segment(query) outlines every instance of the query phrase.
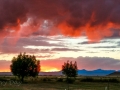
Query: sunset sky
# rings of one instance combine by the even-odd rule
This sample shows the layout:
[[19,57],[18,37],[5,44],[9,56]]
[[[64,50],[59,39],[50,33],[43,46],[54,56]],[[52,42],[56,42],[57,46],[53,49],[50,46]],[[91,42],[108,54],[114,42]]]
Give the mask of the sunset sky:
[[78,69],[88,69],[86,70],[103,69],[107,70],[109,69],[116,70],[120,70],[120,0],[0,0],[0,72],[4,72],[11,71],[9,67],[11,63],[12,58],[17,55],[21,52],[25,52],[31,55],[35,55],[37,59],[41,61],[41,71],[57,71],[61,70],[62,64],[68,60],[73,61],[77,61]]

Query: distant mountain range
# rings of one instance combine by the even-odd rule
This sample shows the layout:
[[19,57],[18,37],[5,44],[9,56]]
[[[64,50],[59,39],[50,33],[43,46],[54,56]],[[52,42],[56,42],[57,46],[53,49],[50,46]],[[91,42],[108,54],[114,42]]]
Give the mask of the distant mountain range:
[[[105,76],[115,72],[117,71],[115,70],[104,70],[100,69],[92,70],[91,71],[83,69],[84,70],[78,70],[78,75],[85,76]],[[62,75],[62,71],[56,71],[54,72],[40,72],[39,75]],[[11,75],[13,74],[10,72],[0,72],[1,77],[2,76],[6,76]],[[120,70],[118,71],[117,72],[120,72]]]
[[[87,76],[105,76],[110,74],[114,72],[116,72],[116,70],[104,70],[100,69],[89,71],[84,69],[82,70],[78,70],[78,75]],[[120,72],[119,70],[118,72]]]

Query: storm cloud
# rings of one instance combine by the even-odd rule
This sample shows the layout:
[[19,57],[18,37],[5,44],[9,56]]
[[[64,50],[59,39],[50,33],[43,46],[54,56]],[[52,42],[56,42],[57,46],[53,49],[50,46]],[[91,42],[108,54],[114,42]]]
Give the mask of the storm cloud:
[[120,1],[118,0],[0,0],[0,34],[1,38],[3,38],[10,35],[13,36],[29,36],[34,34],[40,30],[43,29],[42,34],[53,35],[60,34],[68,36],[74,36],[74,37],[82,35],[86,35],[89,39],[93,41],[100,40],[100,39],[114,35],[114,30],[119,30],[120,26],[120,17],[119,19],[120,13]]

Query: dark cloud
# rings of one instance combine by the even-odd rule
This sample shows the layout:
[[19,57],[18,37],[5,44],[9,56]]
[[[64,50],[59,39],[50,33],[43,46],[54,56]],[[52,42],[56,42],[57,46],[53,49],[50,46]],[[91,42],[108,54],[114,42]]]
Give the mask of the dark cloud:
[[54,48],[50,50],[53,51],[65,51],[63,52],[68,51],[73,51],[77,52],[78,51],[82,51],[79,49],[75,49],[63,48]]
[[[63,64],[63,62],[66,62],[67,60],[74,61],[72,62],[77,61],[77,64],[79,69],[83,69],[92,70],[100,68],[103,69],[107,69],[110,70],[110,69],[114,70],[112,69],[116,70],[120,70],[119,66],[120,64],[120,60],[106,57],[82,57],[74,58],[70,57],[72,58],[68,57],[70,58],[63,57],[63,58],[56,59],[58,63]],[[56,61],[54,60],[50,61],[52,62]],[[49,59],[48,62],[50,62]]]
[[87,69],[93,69],[91,70],[100,68],[103,69],[110,69],[119,70],[120,60],[106,57],[79,57],[77,58],[78,66],[80,63],[80,66],[77,67],[81,68],[85,68],[84,67]]
[[105,49],[114,48],[119,48],[116,46],[95,46],[91,48],[107,48]]
[[19,47],[9,46],[0,46],[0,51],[3,53],[19,53],[23,51],[27,51],[21,47],[17,46]]
[[[77,43],[78,45],[92,45],[92,44],[96,44],[97,45],[97,44],[103,44],[103,43],[106,43],[106,44],[117,43],[117,42],[115,42],[114,40],[112,40],[113,39],[112,36],[108,38],[105,38],[104,40],[101,40],[96,42],[91,42],[91,41],[83,41],[83,42],[79,42],[79,43]],[[114,39],[117,39],[117,38],[114,38]],[[111,38],[112,38],[112,39]]]
[[4,39],[3,43],[0,45],[0,51],[3,53],[12,53],[27,52],[32,53],[39,52],[50,53],[51,51],[51,53],[53,52],[48,49],[44,49],[32,48],[26,48],[24,47],[31,46],[43,46],[47,48],[48,47],[54,46],[55,47],[61,47],[65,45],[61,45],[57,43],[51,43],[48,41],[55,41],[47,37],[37,36],[38,37],[32,36],[34,37],[30,36],[32,37],[22,37],[18,39],[16,43],[12,43],[13,40],[14,42],[15,37],[13,38],[9,37]]
[[[0,0],[0,33],[1,37],[5,37],[7,34],[8,36],[11,31],[11,30],[15,30],[13,35],[15,35],[19,33],[19,35],[28,36],[32,34],[36,35],[38,33],[34,33],[38,31],[44,21],[45,20],[49,20],[47,21],[52,22],[49,27],[50,27],[51,30],[48,29],[48,33],[46,33],[51,35],[58,34],[62,33],[61,34],[69,36],[80,36],[82,33],[83,32],[87,35],[88,39],[95,40],[99,40],[102,38],[115,35],[114,32],[111,31],[111,28],[117,29],[120,28],[120,17],[119,19],[120,13],[120,1],[118,0],[71,0],[24,0]],[[20,25],[26,22],[30,23],[26,26],[22,26]]]
[[35,57],[40,58],[50,58],[54,56],[52,55],[38,55]]
[[77,44],[85,45],[84,44],[86,45],[87,44],[97,44],[101,42],[92,42],[84,41]]
[[[12,0],[10,1],[6,0],[2,1],[4,0],[0,0],[0,27],[1,31],[3,29],[9,28],[8,29],[12,27],[19,26],[19,25],[21,23],[21,24],[27,20],[27,11],[29,10],[27,10],[25,5],[23,1],[19,0]],[[20,21],[20,23],[19,23],[19,19]]]
[[63,46],[58,44],[49,43],[49,40],[37,40],[33,38],[34,39],[30,38],[20,38],[17,43],[16,45],[20,46],[19,45],[25,46],[29,45],[34,46]]
[[[77,63],[78,69],[82,69],[93,70],[101,68],[101,69],[112,70],[119,70],[120,62],[120,60],[106,57],[80,57],[76,58],[68,57],[64,57],[55,59],[44,60],[46,61],[42,60],[41,63],[41,64],[46,65],[47,65],[48,62],[49,64],[50,65],[54,67],[58,67],[60,70],[61,66],[62,64],[63,66],[63,63],[67,61],[67,60],[75,62],[73,61],[77,61]],[[54,64],[55,63],[57,64]]]

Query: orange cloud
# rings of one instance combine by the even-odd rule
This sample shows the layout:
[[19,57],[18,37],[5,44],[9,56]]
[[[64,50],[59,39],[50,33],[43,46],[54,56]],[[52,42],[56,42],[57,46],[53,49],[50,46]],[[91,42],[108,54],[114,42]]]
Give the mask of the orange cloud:
[[[88,1],[70,0],[63,1],[65,0],[51,0],[53,1],[45,0],[46,1],[42,0],[39,1],[35,0],[23,1],[17,0],[7,1],[3,0],[1,1],[0,2],[0,12],[2,12],[2,14],[0,18],[0,26],[1,38],[3,38],[10,35],[12,29],[14,29],[14,33],[16,34],[12,34],[13,36],[15,35],[15,37],[20,36],[28,36],[32,35],[36,32],[39,31],[42,26],[41,25],[45,20],[48,20],[49,22],[47,26],[45,27],[43,26],[45,28],[49,27],[48,32],[46,35],[51,35],[62,34],[68,36],[72,36],[77,37],[83,34],[87,36],[89,40],[95,41],[99,40],[105,37],[108,37],[113,35],[113,32],[110,30],[114,28],[120,29],[120,21],[119,17],[120,15],[120,11],[119,6],[120,2],[119,0],[115,1],[97,0]],[[45,33],[41,32],[40,35]],[[50,25],[49,23],[53,22]],[[49,6],[48,4],[49,2]]]

